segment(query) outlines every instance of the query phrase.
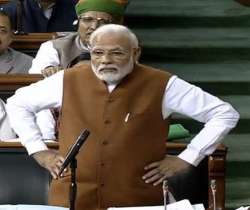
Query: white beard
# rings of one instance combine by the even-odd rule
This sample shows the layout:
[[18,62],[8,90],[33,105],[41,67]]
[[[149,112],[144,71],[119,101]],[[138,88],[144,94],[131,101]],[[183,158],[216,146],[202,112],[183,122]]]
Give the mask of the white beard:
[[[133,70],[134,66],[134,61],[132,56],[131,55],[129,62],[125,65],[122,67],[118,67],[118,66],[114,64],[110,64],[106,65],[102,64],[96,68],[96,65],[95,67],[91,61],[91,66],[93,71],[97,77],[98,78],[103,81],[104,81],[108,84],[117,84],[127,75]],[[106,70],[103,70],[104,69]]]

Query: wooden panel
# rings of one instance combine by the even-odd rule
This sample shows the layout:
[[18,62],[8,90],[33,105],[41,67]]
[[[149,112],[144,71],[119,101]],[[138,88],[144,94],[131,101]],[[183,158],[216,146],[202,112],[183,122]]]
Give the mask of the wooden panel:
[[39,74],[12,74],[10,75],[0,74],[0,91],[14,91],[21,87],[26,86],[30,84],[38,81],[44,78],[43,77],[43,76]]
[[245,6],[250,6],[250,0],[236,0],[236,1]]
[[9,0],[0,0],[0,5],[5,4],[9,2]]
[[[5,141],[7,142],[0,141],[0,148],[18,148],[22,149],[24,148],[22,144],[19,142],[18,141],[16,142],[13,141],[9,142]],[[50,148],[57,149],[59,148],[59,147],[57,142],[49,142],[45,144]]]
[[[216,202],[217,210],[225,210],[225,183],[226,159],[227,149],[224,145],[220,145],[214,153],[208,157],[208,196],[209,194],[208,202],[208,206],[209,206],[208,210],[212,210],[213,208],[213,204],[212,193],[210,189],[209,182],[210,184],[211,180],[215,180],[216,182]],[[178,143],[167,143],[167,150],[174,151],[178,153],[185,149],[186,148],[186,144]]]
[[[207,183],[210,183],[211,180],[216,180],[217,189],[216,198],[217,206],[216,210],[225,210],[225,163],[226,159],[227,149],[224,145],[220,145],[214,153],[208,157],[208,178]],[[186,144],[180,143],[167,143],[166,146],[169,153],[174,154],[179,154],[180,152],[186,148]],[[23,146],[18,142],[0,142],[0,150],[9,148],[10,149],[23,149]],[[207,188],[208,192],[208,203],[209,209],[207,210],[212,210],[213,206],[212,195],[208,184]],[[49,147],[54,149],[58,149],[58,144],[56,143],[49,143],[48,145]]]
[[12,95],[13,95],[15,91],[19,88],[29,85],[42,79],[43,79],[43,76],[39,74],[12,74],[8,75],[4,74],[0,74],[0,97],[2,100],[6,100],[8,98]]
[[30,50],[37,49],[35,50],[39,49],[40,45],[44,42],[55,38],[59,36],[55,33],[28,33],[30,34],[20,35],[14,35],[14,39],[11,45],[11,47],[18,50],[27,49],[32,49]]

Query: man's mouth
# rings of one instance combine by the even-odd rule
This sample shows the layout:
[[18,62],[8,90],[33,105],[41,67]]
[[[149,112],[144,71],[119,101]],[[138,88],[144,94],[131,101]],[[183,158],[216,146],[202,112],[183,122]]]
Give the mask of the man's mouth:
[[117,72],[117,69],[116,68],[108,67],[104,67],[106,68],[102,68],[98,71],[100,72],[107,73],[112,73]]

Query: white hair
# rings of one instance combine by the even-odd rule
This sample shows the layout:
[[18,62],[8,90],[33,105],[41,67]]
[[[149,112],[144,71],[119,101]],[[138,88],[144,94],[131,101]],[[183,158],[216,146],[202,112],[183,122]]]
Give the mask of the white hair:
[[108,33],[112,34],[115,33],[119,33],[127,36],[130,41],[132,47],[134,48],[138,48],[139,46],[139,42],[137,37],[131,30],[124,26],[116,24],[106,24],[96,29],[91,35],[89,40],[90,46],[91,48],[93,44],[93,43],[97,36],[101,35],[102,34]]

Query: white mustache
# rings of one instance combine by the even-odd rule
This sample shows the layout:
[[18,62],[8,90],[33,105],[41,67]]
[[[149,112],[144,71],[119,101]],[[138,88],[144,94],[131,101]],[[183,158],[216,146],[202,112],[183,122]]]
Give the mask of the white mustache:
[[116,70],[117,72],[119,68],[118,66],[113,64],[105,65],[101,64],[103,65],[98,66],[97,71],[99,72],[103,70],[108,68],[112,68]]

